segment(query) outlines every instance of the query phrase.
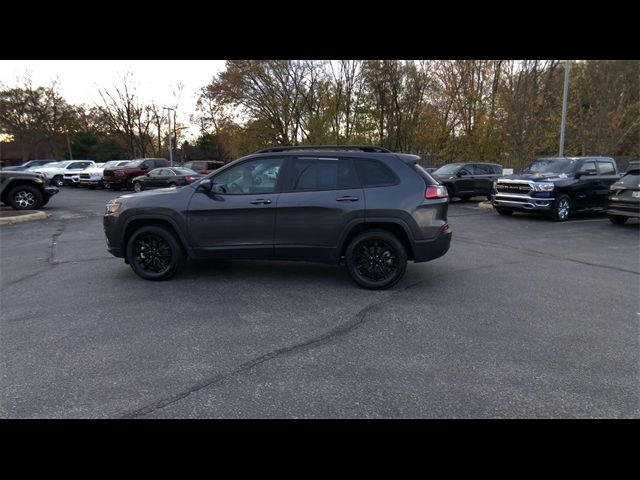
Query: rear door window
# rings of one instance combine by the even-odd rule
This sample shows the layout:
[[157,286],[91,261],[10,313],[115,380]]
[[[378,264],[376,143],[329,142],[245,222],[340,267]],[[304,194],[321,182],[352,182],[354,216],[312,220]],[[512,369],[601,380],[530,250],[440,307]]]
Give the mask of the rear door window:
[[314,191],[358,188],[359,186],[352,160],[348,158],[336,158],[320,157],[316,158],[304,157],[292,159],[291,166],[290,184],[288,190],[293,191]]
[[599,174],[604,175],[612,175],[615,173],[615,169],[612,162],[608,161],[598,161]]

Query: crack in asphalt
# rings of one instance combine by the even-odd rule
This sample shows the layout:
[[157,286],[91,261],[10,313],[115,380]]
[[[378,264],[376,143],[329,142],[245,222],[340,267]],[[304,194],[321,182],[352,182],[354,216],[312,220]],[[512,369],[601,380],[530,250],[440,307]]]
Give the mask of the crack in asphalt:
[[[400,295],[424,283],[426,280],[420,280],[395,291],[391,294],[361,309],[347,321],[318,336],[299,343],[277,349],[243,363],[229,372],[215,375],[215,376],[197,383],[189,388],[171,396],[117,417],[123,419],[130,419],[150,414],[182,400],[192,394],[204,389],[221,383],[248,371],[261,364],[280,356],[292,354],[324,345],[333,340],[346,335],[364,324],[369,313],[374,312]],[[447,272],[429,277],[431,279],[487,268],[502,267],[506,264],[517,264],[522,262],[517,261],[488,265],[483,265]]]
[[529,255],[545,257],[572,262],[584,265],[608,269],[627,273],[631,273],[636,275],[640,275],[640,272],[633,270],[607,265],[580,260],[573,258],[535,250],[522,247],[517,247],[501,243],[477,240],[456,236],[456,241],[477,245],[484,246],[488,245],[493,247],[506,248],[524,253]]
[[52,235],[48,248],[49,252],[47,259],[48,268],[37,271],[7,283],[3,288],[7,288],[40,275],[48,272],[57,265],[64,262],[62,262],[55,260],[55,248],[57,244],[57,241],[64,231],[66,227],[66,223],[63,220]]

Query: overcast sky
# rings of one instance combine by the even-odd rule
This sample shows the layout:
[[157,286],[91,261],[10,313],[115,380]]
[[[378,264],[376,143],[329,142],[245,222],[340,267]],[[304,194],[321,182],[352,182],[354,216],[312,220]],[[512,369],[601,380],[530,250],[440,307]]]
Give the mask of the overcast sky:
[[188,124],[189,114],[194,113],[198,90],[210,82],[215,74],[224,68],[224,60],[38,60],[0,60],[0,82],[10,87],[17,85],[16,77],[23,77],[28,71],[31,75],[34,86],[47,86],[58,77],[59,83],[59,91],[68,102],[76,104],[84,103],[89,105],[100,101],[97,88],[111,88],[126,72],[131,72],[138,87],[137,92],[144,101],[153,101],[162,106],[176,106],[176,99],[173,92],[177,92],[177,85],[182,84],[184,88],[177,104],[178,121]]

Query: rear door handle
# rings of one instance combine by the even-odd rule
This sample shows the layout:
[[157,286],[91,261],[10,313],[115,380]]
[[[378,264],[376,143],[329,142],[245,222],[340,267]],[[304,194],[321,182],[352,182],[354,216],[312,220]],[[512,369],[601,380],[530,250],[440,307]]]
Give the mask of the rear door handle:
[[351,196],[342,196],[344,197],[339,197],[335,200],[338,201],[358,201],[359,199],[359,197]]
[[270,204],[272,203],[271,200],[267,199],[258,199],[256,200],[250,202],[250,203],[255,205],[260,204]]

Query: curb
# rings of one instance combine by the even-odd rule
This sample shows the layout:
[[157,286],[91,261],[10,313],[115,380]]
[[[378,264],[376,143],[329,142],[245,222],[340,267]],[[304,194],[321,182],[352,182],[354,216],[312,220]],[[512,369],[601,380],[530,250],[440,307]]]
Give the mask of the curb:
[[52,215],[41,211],[36,211],[30,214],[13,216],[5,217],[0,218],[0,225],[11,225],[15,224],[29,221],[45,219]]
[[484,202],[480,202],[478,205],[479,208],[492,209],[493,207],[491,203],[492,202],[486,201]]

